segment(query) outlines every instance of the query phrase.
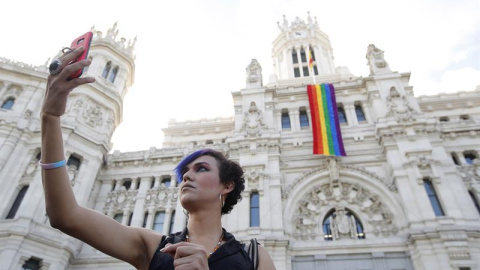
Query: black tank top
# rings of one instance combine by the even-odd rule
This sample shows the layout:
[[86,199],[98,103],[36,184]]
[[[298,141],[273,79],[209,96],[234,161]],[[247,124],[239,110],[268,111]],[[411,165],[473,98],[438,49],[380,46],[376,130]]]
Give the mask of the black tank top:
[[[237,270],[249,270],[253,269],[253,265],[250,259],[244,249],[244,245],[235,239],[234,236],[223,229],[224,235],[224,242],[208,259],[209,270],[214,270],[216,269],[221,270],[228,269]],[[183,232],[178,232],[167,237],[163,236],[161,241],[150,263],[149,270],[174,270],[173,263],[173,258],[168,254],[159,251],[168,243],[172,244],[184,241],[186,240],[187,228],[184,228]]]

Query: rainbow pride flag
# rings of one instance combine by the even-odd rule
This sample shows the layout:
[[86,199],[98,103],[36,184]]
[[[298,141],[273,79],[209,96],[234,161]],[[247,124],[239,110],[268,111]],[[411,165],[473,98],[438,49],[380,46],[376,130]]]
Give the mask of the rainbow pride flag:
[[307,92],[310,106],[313,136],[313,154],[336,156],[346,156],[342,138],[338,115],[338,109],[336,104],[335,91],[332,84],[323,84],[319,85],[307,85]]

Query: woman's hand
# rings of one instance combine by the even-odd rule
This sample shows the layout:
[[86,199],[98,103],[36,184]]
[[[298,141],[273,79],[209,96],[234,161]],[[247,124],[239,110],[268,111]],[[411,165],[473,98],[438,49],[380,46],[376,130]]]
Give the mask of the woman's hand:
[[159,251],[170,254],[174,259],[174,266],[176,270],[191,269],[202,270],[209,269],[208,264],[208,254],[204,247],[201,245],[185,242],[181,242],[174,244],[167,244],[164,248]]
[[47,81],[47,86],[42,108],[42,114],[59,117],[65,113],[68,96],[71,91],[76,87],[83,84],[95,82],[93,77],[78,78],[68,81],[67,78],[77,70],[89,66],[92,61],[87,59],[73,64],[68,64],[79,56],[84,49],[83,46],[73,51],[65,54],[59,58],[62,63],[61,70],[58,74],[49,74]]

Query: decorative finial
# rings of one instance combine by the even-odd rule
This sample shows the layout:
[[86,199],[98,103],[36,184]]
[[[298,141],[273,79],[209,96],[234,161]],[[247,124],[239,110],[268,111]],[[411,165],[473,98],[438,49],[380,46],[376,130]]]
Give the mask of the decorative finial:
[[107,32],[106,38],[112,38],[114,41],[118,33],[117,27],[117,23],[116,21],[112,28],[110,28]]
[[308,17],[307,16],[308,24],[311,25],[312,23],[312,19],[310,15],[310,13],[311,12],[307,11]]

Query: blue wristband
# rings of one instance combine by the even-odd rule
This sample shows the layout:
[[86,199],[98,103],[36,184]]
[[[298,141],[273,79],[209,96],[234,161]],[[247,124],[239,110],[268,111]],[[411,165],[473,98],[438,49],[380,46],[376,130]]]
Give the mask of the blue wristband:
[[54,169],[62,167],[66,165],[67,161],[65,159],[60,161],[52,163],[41,163],[41,161],[38,162],[38,163],[42,168],[43,169],[47,170]]

